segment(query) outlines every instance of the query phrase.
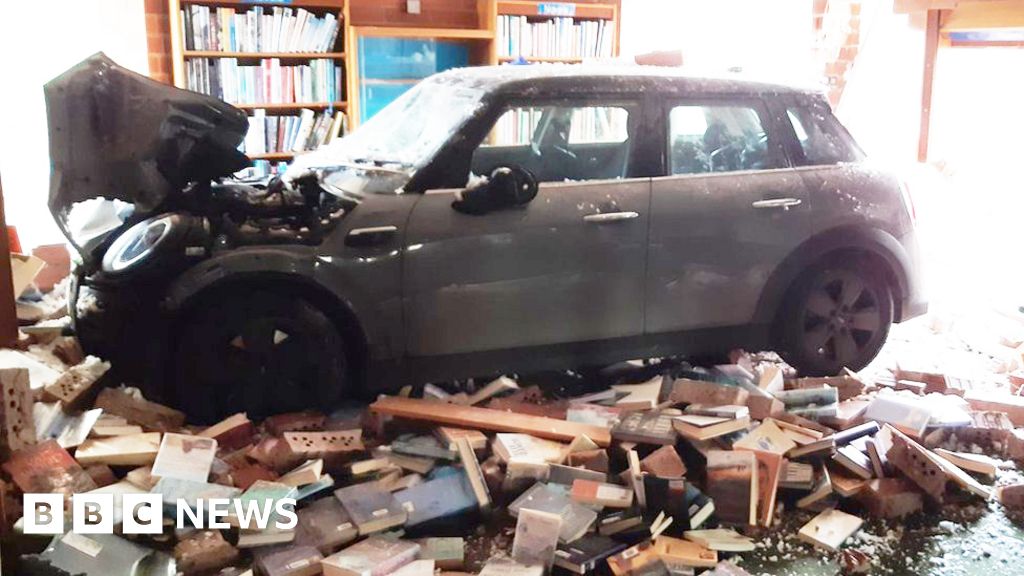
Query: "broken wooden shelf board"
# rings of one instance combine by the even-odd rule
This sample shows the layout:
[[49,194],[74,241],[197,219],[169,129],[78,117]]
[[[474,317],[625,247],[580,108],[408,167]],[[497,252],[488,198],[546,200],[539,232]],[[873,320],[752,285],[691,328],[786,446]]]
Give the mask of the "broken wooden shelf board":
[[543,438],[565,442],[570,442],[580,435],[585,435],[604,448],[612,442],[608,429],[539,416],[512,413],[484,408],[454,405],[427,400],[393,397],[382,397],[370,406],[370,410],[375,413],[413,420],[434,422],[458,427],[499,432],[524,433]]

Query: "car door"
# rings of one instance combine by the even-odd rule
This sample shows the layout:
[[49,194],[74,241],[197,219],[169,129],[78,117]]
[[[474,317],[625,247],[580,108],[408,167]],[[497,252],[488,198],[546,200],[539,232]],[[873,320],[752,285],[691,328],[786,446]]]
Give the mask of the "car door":
[[[629,178],[636,121],[642,112],[639,99],[590,100],[541,104],[513,101],[502,106],[492,129],[472,154],[473,180],[499,166],[517,166],[528,169],[539,181],[537,196],[526,205],[472,216],[452,209],[457,190],[433,190],[426,192],[413,209],[407,228],[403,275],[403,296],[408,352],[411,357],[448,355],[639,336],[643,333],[643,292],[650,195],[650,178]],[[563,130],[556,136],[548,130]]]
[[650,246],[648,252],[646,331],[650,333],[740,325],[751,321],[762,290],[772,272],[794,248],[810,235],[809,203],[803,181],[790,166],[782,144],[783,135],[761,100],[754,98],[668,100],[664,108],[666,159],[663,176],[652,181]]

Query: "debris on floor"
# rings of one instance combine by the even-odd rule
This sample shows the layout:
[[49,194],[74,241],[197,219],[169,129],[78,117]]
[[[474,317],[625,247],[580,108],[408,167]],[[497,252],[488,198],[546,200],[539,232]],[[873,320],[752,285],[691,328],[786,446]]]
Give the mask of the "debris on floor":
[[[914,573],[909,564],[893,566],[905,529],[957,535],[969,515],[997,505],[1010,517],[1024,509],[1024,478],[1013,463],[1024,458],[1024,402],[1010,382],[1024,363],[1020,350],[1000,356],[1004,372],[951,373],[908,353],[903,361],[827,378],[801,378],[775,354],[733,351],[730,364],[698,366],[679,360],[649,360],[616,367],[618,382],[610,387],[537,387],[526,377],[502,377],[458,392],[452,385],[429,385],[329,413],[312,411],[274,415],[258,423],[239,413],[207,428],[191,425],[186,414],[146,399],[140,391],[110,380],[109,364],[86,354],[59,329],[28,329],[20,348],[0,354],[0,461],[0,527],[4,563],[18,574],[259,574],[264,576],[469,573],[485,575],[568,573],[739,575],[770,572],[764,567],[802,556],[845,573]],[[25,535],[21,494],[59,493],[69,510],[72,493],[113,494],[159,494],[165,510],[163,527],[152,533]],[[265,510],[273,518],[295,517],[293,528],[254,528],[243,511],[287,500],[297,504]],[[203,500],[220,497],[238,502],[217,526],[212,505],[205,525]],[[199,516],[198,527],[176,527],[172,511],[181,499]],[[117,507],[114,523],[120,526],[135,512]]]

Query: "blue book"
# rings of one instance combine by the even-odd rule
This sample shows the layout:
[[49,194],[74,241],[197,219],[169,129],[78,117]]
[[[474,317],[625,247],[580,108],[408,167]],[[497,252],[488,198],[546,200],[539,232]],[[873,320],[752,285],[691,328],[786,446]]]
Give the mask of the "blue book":
[[395,498],[407,513],[406,525],[410,527],[434,520],[462,515],[477,509],[478,504],[466,477],[461,474],[445,475],[395,493]]

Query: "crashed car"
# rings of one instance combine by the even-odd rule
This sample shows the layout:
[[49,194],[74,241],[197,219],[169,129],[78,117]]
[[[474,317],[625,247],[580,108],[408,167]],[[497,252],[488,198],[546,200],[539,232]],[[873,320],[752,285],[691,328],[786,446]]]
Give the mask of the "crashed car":
[[71,305],[77,332],[87,350],[114,359],[128,382],[152,382],[158,396],[207,421],[239,409],[256,415],[313,405],[326,408],[359,391],[488,374],[602,364],[633,358],[716,353],[734,348],[776,348],[805,375],[820,375],[864,367],[880,349],[891,325],[926,311],[919,283],[911,199],[898,178],[868,161],[816,92],[731,78],[694,78],[667,69],[575,66],[504,66],[453,70],[425,79],[346,138],[299,157],[282,177],[251,184],[230,178],[250,161],[238,150],[248,127],[246,114],[214,98],[162,85],[120,67],[100,53],[46,85],[53,172],[48,206],[80,257]]

